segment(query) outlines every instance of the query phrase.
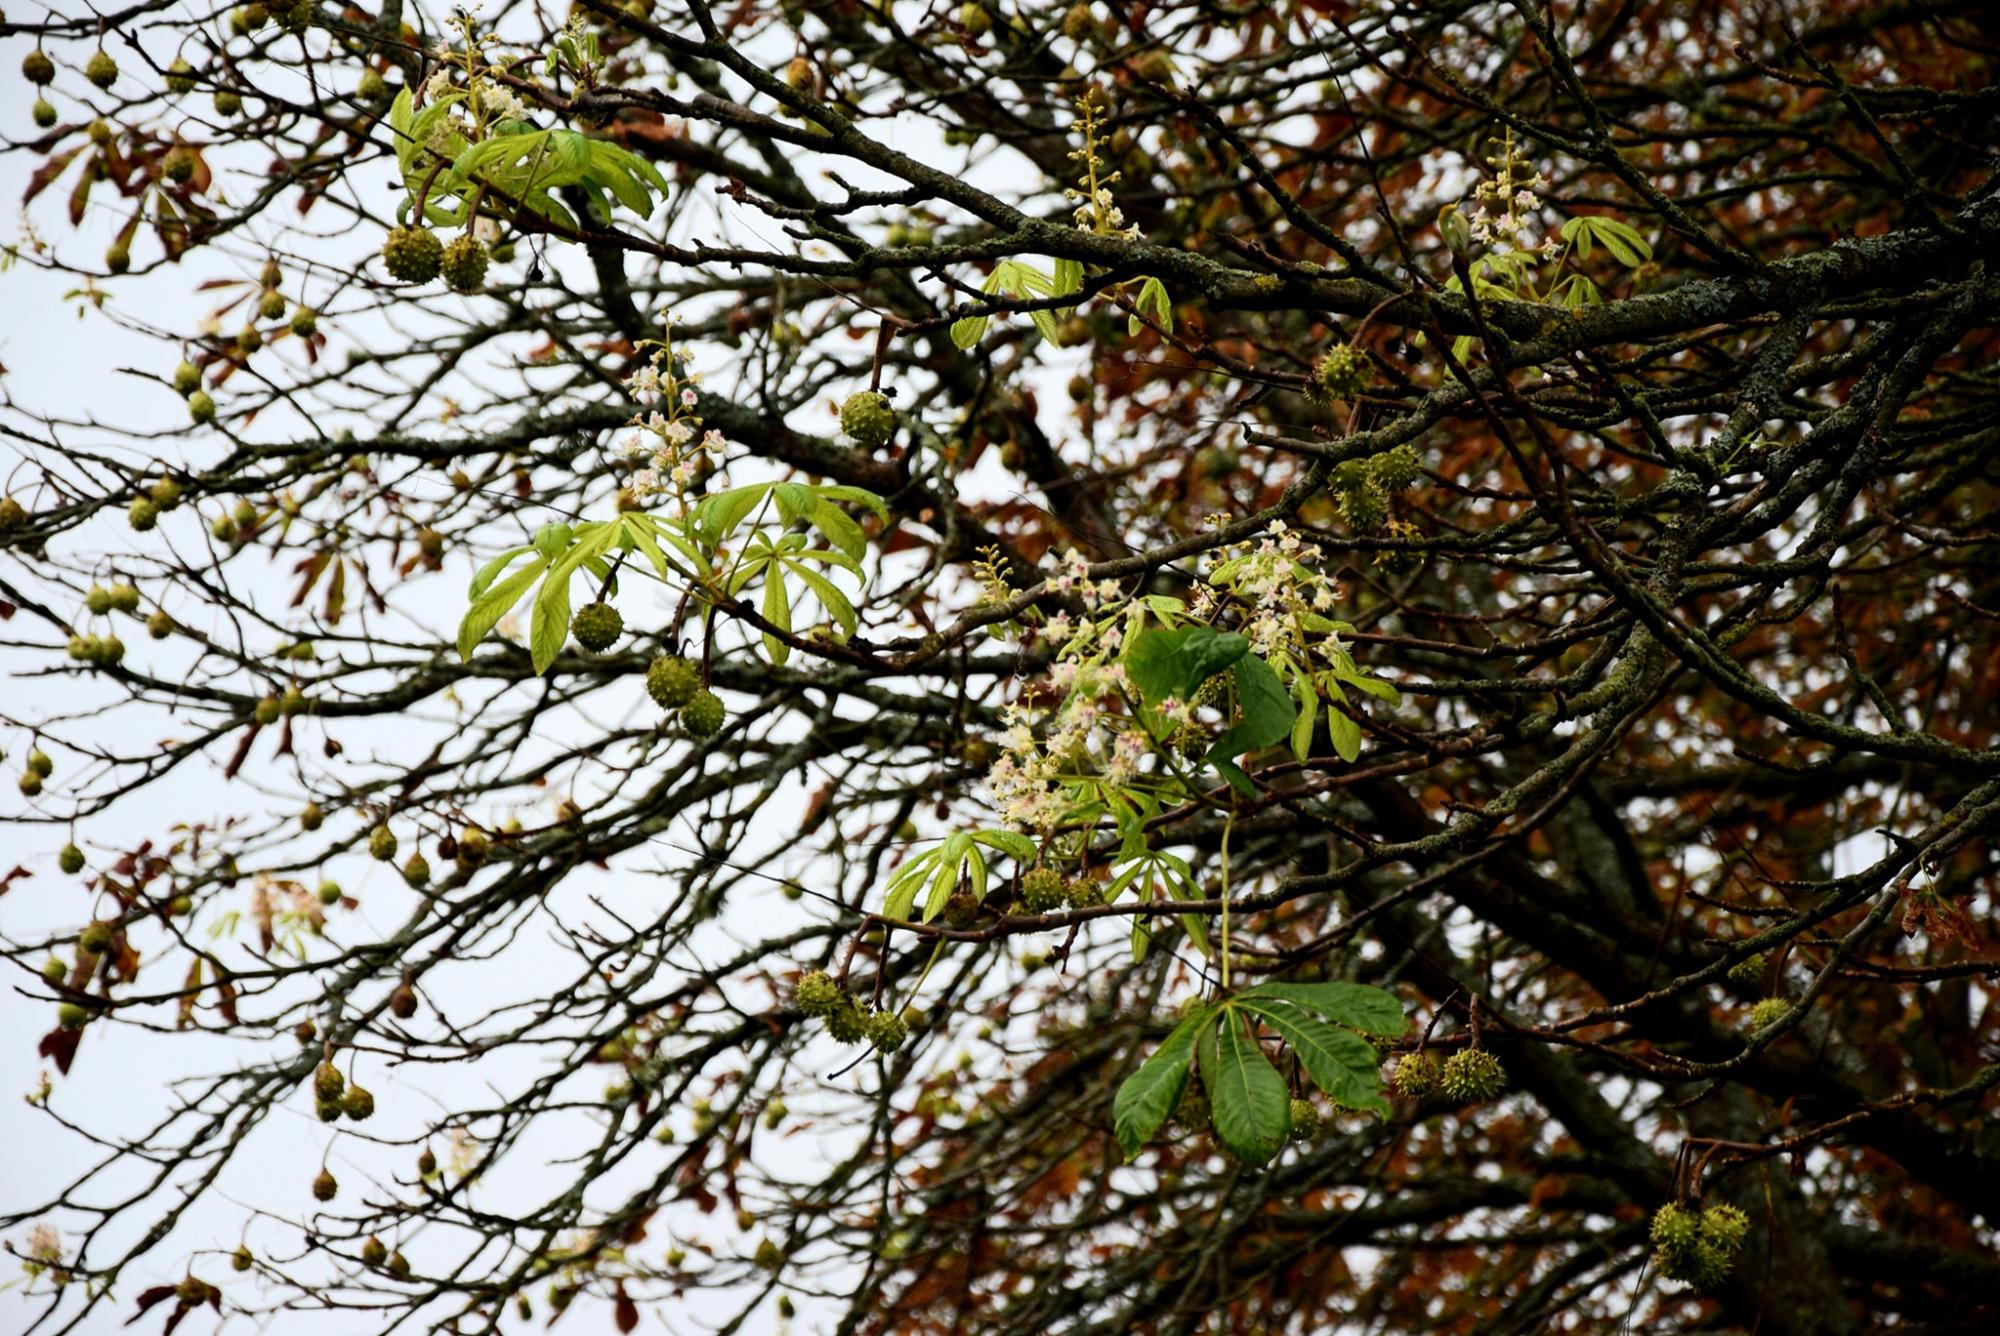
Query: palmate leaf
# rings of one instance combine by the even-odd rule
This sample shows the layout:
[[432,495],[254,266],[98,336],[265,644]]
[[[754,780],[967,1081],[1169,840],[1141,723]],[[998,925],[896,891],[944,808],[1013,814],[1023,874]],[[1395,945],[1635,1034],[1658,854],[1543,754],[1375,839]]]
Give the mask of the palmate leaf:
[[1255,999],[1246,996],[1238,998],[1238,1005],[1264,1020],[1286,1043],[1317,1086],[1335,1103],[1387,1117],[1391,1110],[1382,1095],[1379,1065],[1374,1046],[1350,1031],[1333,1026],[1290,1002],[1274,998]]
[[1290,1127],[1289,1094],[1284,1080],[1268,1060],[1249,1029],[1247,1018],[1233,1006],[1226,1006],[1216,1024],[1202,1032],[1197,1044],[1199,1068],[1209,1101],[1214,1130],[1219,1140],[1238,1158],[1253,1165],[1267,1163],[1283,1145]]
[[1368,985],[1337,981],[1314,983],[1263,983],[1240,994],[1242,1000],[1277,999],[1296,1005],[1336,1023],[1358,1031],[1392,1037],[1401,1035],[1409,1026],[1401,1004],[1393,994]]
[[1196,1037],[1214,1014],[1214,1008],[1203,1008],[1181,1020],[1153,1054],[1121,1084],[1113,1103],[1113,1130],[1128,1162],[1150,1140],[1177,1106],[1186,1087],[1192,1063]]
[[1253,655],[1245,655],[1234,663],[1232,671],[1240,720],[1215,741],[1209,752],[1209,760],[1231,760],[1247,752],[1272,745],[1287,737],[1297,716],[1297,706],[1267,662]]

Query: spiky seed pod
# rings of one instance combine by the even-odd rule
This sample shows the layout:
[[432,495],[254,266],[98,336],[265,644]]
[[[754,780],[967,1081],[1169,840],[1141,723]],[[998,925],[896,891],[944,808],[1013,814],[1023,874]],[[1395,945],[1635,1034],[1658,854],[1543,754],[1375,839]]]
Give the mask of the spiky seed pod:
[[1406,443],[1375,457],[1370,462],[1370,469],[1374,482],[1387,493],[1393,494],[1403,491],[1413,484],[1421,474],[1421,459],[1415,448]]
[[457,862],[474,866],[482,864],[490,854],[490,839],[484,830],[476,825],[467,825],[458,837],[456,856]]
[[362,101],[377,102],[387,95],[387,84],[380,72],[371,67],[364,70],[357,85],[356,94]]
[[325,880],[320,883],[317,892],[317,896],[321,904],[330,907],[339,903],[343,897],[343,892],[338,883],[331,880]]
[[356,1121],[364,1121],[371,1117],[375,1109],[375,1100],[372,1093],[356,1084],[348,1087],[341,1100],[342,1111],[350,1119]]
[[398,840],[394,833],[385,823],[372,829],[369,837],[368,846],[370,855],[378,861],[389,862],[394,860],[398,846]]
[[101,920],[90,922],[80,933],[78,943],[80,949],[94,956],[104,954],[112,945],[114,934],[112,925]]
[[1700,1230],[1703,1240],[1732,1254],[1743,1242],[1749,1228],[1749,1219],[1743,1211],[1731,1204],[1719,1203],[1704,1208],[1701,1217]]
[[109,144],[113,137],[113,131],[109,123],[100,118],[92,120],[86,128],[87,136],[93,144],[102,147]]
[[76,1003],[62,1003],[58,1009],[58,1023],[61,1028],[69,1030],[80,1030],[89,1021],[89,1012],[83,1005]]
[[157,526],[158,511],[157,506],[148,498],[138,498],[133,501],[128,510],[128,521],[132,529],[139,532],[151,531]]
[[1047,913],[1060,908],[1066,899],[1066,882],[1061,873],[1053,867],[1036,867],[1024,874],[1021,883],[1022,902],[1031,913]]
[[1351,399],[1365,389],[1368,383],[1368,363],[1365,354],[1351,344],[1344,343],[1333,346],[1321,357],[1317,369],[1319,386],[1334,398]]
[[1370,532],[1380,527],[1387,517],[1387,496],[1372,479],[1364,485],[1339,493],[1339,505],[1342,517],[1349,528],[1357,532]]
[[238,1272],[246,1272],[252,1269],[255,1260],[253,1255],[246,1245],[239,1245],[232,1256],[232,1268]]
[[164,81],[168,91],[177,96],[184,95],[192,91],[194,84],[194,67],[184,58],[176,58],[166,73]]
[[169,150],[162,161],[162,172],[167,180],[175,184],[184,184],[192,178],[196,167],[196,159],[193,151],[185,146],[177,146]]
[[414,852],[402,867],[402,874],[407,884],[415,889],[421,889],[427,885],[432,874],[429,865],[422,852]]
[[323,1168],[313,1181],[311,1188],[313,1197],[320,1202],[327,1202],[334,1199],[338,1192],[338,1182],[329,1170]]
[[65,980],[68,974],[68,968],[61,960],[52,956],[45,964],[42,971],[45,981],[52,985],[59,985]]
[[829,1034],[838,1042],[848,1044],[859,1042],[867,1036],[868,1016],[851,997],[844,996],[826,1015],[826,1022]]
[[584,605],[572,617],[571,631],[578,643],[589,651],[600,652],[610,647],[623,634],[624,626],[621,615],[615,607],[601,600]]
[[24,56],[21,67],[22,76],[31,84],[43,87],[53,81],[55,69],[52,59],[38,47]]
[[1726,976],[1729,981],[1739,986],[1748,988],[1758,986],[1763,982],[1767,968],[1767,958],[1764,953],[1759,952],[1736,962],[1729,969]]
[[1067,904],[1074,908],[1090,908],[1104,903],[1102,887],[1096,880],[1087,876],[1079,876],[1067,879],[1064,888],[1064,897]]
[[1506,1074],[1499,1060],[1485,1049],[1465,1048],[1451,1055],[1443,1064],[1439,1077],[1440,1088],[1447,1097],[1460,1101],[1481,1101],[1492,1098],[1506,1089]]
[[41,749],[37,747],[31,750],[26,761],[26,769],[44,778],[50,777],[53,772],[53,760]]
[[942,912],[942,917],[948,926],[959,929],[971,928],[978,920],[980,902],[967,890],[957,890],[949,896]]
[[242,112],[242,99],[240,94],[234,90],[225,88],[217,91],[213,99],[213,107],[218,117],[225,119],[233,118]]
[[908,1027],[901,1017],[890,1011],[878,1011],[870,1014],[866,1022],[868,1040],[879,1052],[892,1053],[901,1046],[907,1037]]
[[239,350],[246,354],[253,354],[261,349],[264,341],[262,332],[253,324],[246,324],[238,333],[236,343]]
[[32,771],[26,771],[19,777],[18,784],[20,792],[26,797],[33,798],[41,793],[43,786],[43,777],[36,774]]
[[111,610],[111,594],[109,589],[99,584],[93,584],[87,592],[85,602],[86,610],[95,615],[103,615]]
[[427,1178],[437,1172],[437,1162],[435,1154],[426,1146],[418,1156],[417,1167],[421,1177]]
[[700,689],[700,671],[692,661],[678,656],[661,655],[653,658],[646,675],[646,688],[653,700],[664,709],[674,710],[684,708]]
[[[111,609],[128,615],[136,612],[140,604],[140,595],[136,586],[122,582],[113,586],[110,591]],[[159,488],[157,484],[154,489],[154,501],[159,505]]]
[[281,293],[268,288],[261,296],[259,304],[259,316],[266,320],[279,320],[286,314],[287,305]]
[[26,523],[27,513],[24,507],[12,497],[0,498],[0,533],[12,531]]
[[270,13],[287,32],[302,33],[311,26],[315,17],[315,0],[278,0],[278,2],[269,6]]
[[783,1250],[772,1239],[764,1238],[758,1243],[754,1256],[754,1263],[761,1268],[774,1271],[782,1267],[784,1260]]
[[1316,1139],[1321,1132],[1322,1122],[1318,1108],[1309,1100],[1296,1098],[1290,1101],[1289,1115],[1290,1119],[1289,1135],[1292,1140],[1304,1142]]
[[329,1061],[322,1061],[314,1070],[314,1093],[319,1100],[338,1100],[344,1092],[346,1082],[337,1068]]
[[414,284],[426,283],[439,276],[444,248],[435,233],[424,227],[398,227],[388,233],[381,252],[385,268],[390,276],[402,282]]
[[163,611],[156,610],[148,616],[146,624],[149,637],[158,640],[166,639],[172,633],[174,626],[172,618]]
[[842,432],[864,449],[875,449],[887,444],[893,435],[897,424],[896,413],[886,397],[873,391],[861,391],[849,396],[842,405],[839,418]]
[[[52,128],[58,120],[57,108],[47,98],[38,98],[33,104],[31,110],[32,118],[37,127],[44,129]],[[114,272],[123,272],[121,269]]]
[[704,689],[696,692],[681,711],[681,723],[690,735],[700,738],[710,737],[720,731],[726,720],[726,710],[724,704],[714,692]]
[[456,238],[443,249],[440,260],[440,270],[447,284],[453,291],[463,294],[475,293],[483,287],[489,262],[488,250],[484,243],[469,232]]
[[299,818],[300,825],[302,829],[309,832],[318,830],[324,822],[324,812],[316,802],[308,802],[301,811]]
[[259,700],[254,707],[254,718],[259,725],[268,727],[277,723],[282,713],[280,701],[277,697],[267,696]]
[[118,74],[118,67],[114,58],[100,47],[88,60],[85,67],[85,78],[98,89],[107,89],[116,81]]
[[1656,1211],[1650,1226],[1650,1237],[1655,1247],[1664,1253],[1669,1252],[1676,1253],[1691,1249],[1698,1243],[1700,1232],[1700,1218],[1697,1212],[1669,1202]]
[[58,863],[61,871],[68,875],[76,875],[84,869],[86,861],[83,851],[72,842],[64,846],[58,855]]
[[391,1275],[400,1280],[407,1279],[411,1273],[411,1265],[400,1250],[392,1253],[387,1263],[387,1269]]
[[343,1104],[338,1100],[316,1100],[315,1105],[316,1113],[319,1120],[325,1123],[333,1123],[339,1120],[343,1112]]
[[827,1016],[841,1004],[844,995],[838,984],[825,971],[811,970],[802,975],[795,988],[795,1002],[800,1011],[807,1016]]
[[184,360],[177,365],[173,374],[173,383],[175,390],[185,398],[195,393],[202,385],[202,374],[199,368],[190,361]]
[[[196,389],[187,398],[187,406],[192,421],[200,425],[204,425],[212,421],[216,415],[216,406],[211,396],[204,390]],[[232,537],[235,531],[233,523],[229,529]]]
[[98,648],[97,662],[101,665],[108,666],[121,662],[125,652],[125,644],[114,634],[104,636]]
[[175,1286],[175,1294],[182,1304],[188,1307],[194,1307],[206,1301],[208,1290],[206,1283],[190,1274]]
[[317,317],[315,312],[309,308],[302,306],[295,309],[289,324],[290,330],[295,337],[310,338],[317,333]]
[[371,1267],[384,1265],[388,1257],[388,1249],[380,1239],[371,1235],[363,1244],[360,1255],[363,1263]]
[[1787,999],[1774,997],[1760,1000],[1749,1010],[1744,1027],[1752,1034],[1783,1021],[1792,1012],[1792,1006]]
[[788,1115],[788,1108],[781,1099],[773,1098],[765,1108],[762,1121],[767,1130],[774,1130],[780,1126]]
[[414,1016],[418,1007],[418,999],[414,988],[407,983],[402,983],[392,992],[389,1001],[391,1011],[397,1018],[407,1020]]

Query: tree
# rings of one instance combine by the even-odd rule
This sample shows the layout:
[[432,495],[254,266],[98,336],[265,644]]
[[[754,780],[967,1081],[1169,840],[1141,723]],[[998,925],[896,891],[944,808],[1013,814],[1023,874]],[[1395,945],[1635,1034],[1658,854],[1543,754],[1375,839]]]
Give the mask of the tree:
[[[523,1315],[771,1330],[775,1310],[822,1331],[1108,1332],[1969,1329],[2000,1314],[1993,830],[1999,819],[1995,105],[1992,16],[1979,4],[793,4],[254,5],[221,13],[148,0],[104,15],[67,5],[0,23],[20,70],[6,161],[29,206],[6,282],[59,279],[108,348],[87,403],[14,382],[0,528],[11,834],[0,943],[37,1021],[12,1061],[46,1069],[30,1143],[63,1184],[0,1203],[34,1330],[147,1314],[312,1313],[336,1330],[490,1330]],[[179,1074],[109,1110],[70,1093],[140,1051]],[[17,343],[53,312],[8,305]]]

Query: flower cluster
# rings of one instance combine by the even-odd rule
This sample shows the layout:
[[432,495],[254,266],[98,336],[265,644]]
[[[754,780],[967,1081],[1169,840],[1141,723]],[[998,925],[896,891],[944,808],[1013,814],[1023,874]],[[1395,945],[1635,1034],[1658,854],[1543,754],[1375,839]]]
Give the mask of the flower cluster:
[[701,470],[705,456],[721,454],[725,441],[715,429],[701,430],[701,418],[694,412],[702,373],[691,370],[691,349],[673,344],[670,318],[665,340],[648,343],[653,349],[649,362],[626,380],[628,392],[646,411],[630,420],[634,429],[625,442],[630,453],[647,461],[632,479],[632,491],[640,498],[667,492],[683,496]]
[[1122,664],[1061,660],[1051,669],[1050,682],[1064,694],[1037,734],[1037,710],[1018,703],[1006,707],[1007,726],[1001,735],[1002,753],[989,770],[988,781],[1002,819],[1013,827],[1049,834],[1073,813],[1079,786],[1127,786],[1139,777],[1151,744],[1118,705],[1128,688]]
[[1074,203],[1073,218],[1080,229],[1103,235],[1114,235],[1136,240],[1142,234],[1137,224],[1128,224],[1109,188],[1120,179],[1121,173],[1101,174],[1104,164],[1098,153],[1100,128],[1099,117],[1104,109],[1101,93],[1093,90],[1075,100],[1085,141],[1081,147],[1070,152],[1070,159],[1082,164],[1077,188],[1064,190],[1065,196]]
[[1518,252],[1556,256],[1564,248],[1560,239],[1552,233],[1536,243],[1531,233],[1539,203],[1536,192],[1547,188],[1548,181],[1515,146],[1510,126],[1499,141],[1501,151],[1485,160],[1495,173],[1493,177],[1476,185],[1473,194],[1476,202],[1470,227],[1472,238],[1491,245],[1503,244]]
[[1302,651],[1324,641],[1328,658],[1342,649],[1338,632],[1318,630],[1327,623],[1323,615],[1333,607],[1338,597],[1331,578],[1305,564],[1306,544],[1283,520],[1276,520],[1257,540],[1236,544],[1217,553],[1222,559],[1209,574],[1209,584],[1196,589],[1190,611],[1195,619],[1212,622],[1224,613],[1223,598],[1234,599],[1241,633],[1249,639],[1255,652],[1266,658],[1288,650]]

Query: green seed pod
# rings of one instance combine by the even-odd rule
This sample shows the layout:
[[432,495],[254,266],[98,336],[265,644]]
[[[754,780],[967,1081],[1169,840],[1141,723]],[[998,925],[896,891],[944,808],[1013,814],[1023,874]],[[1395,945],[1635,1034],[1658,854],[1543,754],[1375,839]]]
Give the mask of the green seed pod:
[[316,1113],[319,1120],[325,1123],[336,1123],[343,1114],[343,1106],[340,1100],[316,1100],[315,1105]]
[[380,824],[372,830],[369,837],[368,846],[370,855],[378,861],[389,862],[394,860],[398,845],[397,837],[386,824]]
[[[216,415],[216,406],[211,396],[204,390],[197,388],[187,396],[187,406],[191,418],[195,423],[204,425],[212,421]],[[230,535],[233,536],[235,526],[231,525]]]
[[[136,587],[128,583],[121,582],[110,589],[111,609],[129,615],[137,611],[140,604],[140,594]],[[159,505],[158,494],[160,489],[156,486],[154,490],[154,499]]]
[[901,1017],[891,1011],[878,1011],[869,1015],[866,1023],[868,1040],[879,1052],[891,1053],[900,1047],[907,1038],[908,1027]]
[[387,84],[381,73],[371,66],[364,70],[357,85],[357,96],[364,101],[375,102],[382,100],[387,94]]
[[469,233],[459,236],[443,249],[440,258],[440,270],[447,284],[455,293],[469,294],[479,291],[484,285],[489,259],[485,244]]
[[1036,867],[1024,874],[1021,882],[1022,902],[1029,912],[1038,914],[1051,912],[1063,906],[1066,896],[1066,881],[1059,871],[1051,867]]
[[709,737],[720,731],[726,721],[726,710],[724,704],[714,692],[705,689],[696,692],[683,708],[681,714],[682,725],[690,735],[699,738]]
[[837,1041],[844,1044],[859,1042],[867,1036],[867,1016],[852,998],[844,995],[840,1001],[826,1016],[828,1032]]
[[53,761],[40,747],[32,748],[26,760],[26,766],[29,771],[45,778],[51,776],[53,772]]
[[585,605],[573,615],[571,630],[578,643],[588,650],[598,653],[608,648],[623,634],[624,626],[621,616],[615,607],[601,601],[597,601]]
[[80,949],[94,956],[104,954],[112,946],[115,931],[110,923],[99,920],[90,923],[80,933],[78,943]]
[[264,341],[262,332],[253,324],[247,324],[239,332],[236,339],[237,348],[244,354],[253,354],[261,349]]
[[299,820],[302,829],[309,832],[319,830],[324,821],[324,812],[316,802],[309,802],[301,809]]
[[217,91],[213,99],[213,107],[218,117],[224,119],[230,119],[240,114],[242,110],[242,97],[236,90],[224,88]]
[[1766,955],[1760,952],[1738,961],[1729,968],[1726,977],[1732,983],[1745,988],[1753,988],[1762,984],[1766,975],[1768,962]]
[[1785,1020],[1792,1011],[1792,1004],[1784,998],[1771,997],[1760,1000],[1746,1014],[1745,1029],[1753,1034]]
[[391,1275],[400,1280],[408,1278],[411,1273],[411,1265],[399,1250],[391,1254],[387,1264],[387,1269]]
[[259,725],[266,726],[274,725],[281,716],[281,706],[277,697],[266,697],[259,700],[254,707],[254,718]]
[[1484,1049],[1464,1048],[1447,1058],[1440,1072],[1440,1088],[1447,1097],[1457,1101],[1481,1101],[1492,1098],[1506,1089],[1506,1074],[1498,1059]]
[[175,184],[186,184],[193,176],[197,165],[196,158],[192,150],[184,146],[177,146],[168,151],[162,161],[161,170],[166,179]]
[[184,95],[192,91],[195,82],[193,66],[184,58],[176,58],[165,74],[165,85],[169,92],[177,96]]
[[299,338],[312,338],[317,332],[317,317],[315,311],[302,306],[294,310],[289,326],[292,333]]
[[384,266],[390,275],[400,281],[414,284],[427,283],[438,276],[443,256],[443,245],[434,233],[424,227],[400,227],[391,231],[385,239],[382,251]]
[[324,906],[330,907],[339,903],[343,897],[343,891],[337,882],[330,880],[323,880],[318,887],[317,896],[320,903]]
[[24,55],[21,67],[22,76],[31,84],[38,86],[44,86],[52,82],[55,74],[55,68],[52,59],[39,47]]
[[342,1097],[341,1103],[342,1110],[349,1119],[356,1121],[364,1121],[371,1117],[375,1109],[375,1101],[372,1093],[356,1084],[350,1084]]
[[64,845],[58,856],[58,864],[61,871],[68,875],[75,875],[83,871],[87,861],[83,852],[74,842]]
[[85,76],[88,81],[99,89],[107,89],[116,81],[118,74],[118,67],[115,60],[100,47],[88,60],[85,67]]
[[692,661],[678,656],[660,655],[652,660],[646,675],[646,688],[653,700],[664,709],[674,710],[684,708],[700,689],[700,672]]
[[287,304],[282,294],[275,290],[267,289],[261,296],[258,309],[260,318],[267,320],[277,320],[283,318],[287,310]]
[[75,1003],[62,1003],[58,1009],[58,1023],[61,1028],[69,1030],[80,1030],[89,1021],[89,1012],[83,1005]]
[[[43,129],[51,128],[57,123],[58,113],[54,104],[45,98],[38,98],[31,106],[31,116],[36,126]],[[115,269],[114,272],[123,272],[123,269]]]
[[811,970],[802,975],[795,989],[795,1001],[799,1011],[808,1016],[826,1016],[842,1003],[844,995],[838,984],[825,971]]
[[238,1272],[246,1272],[252,1269],[255,1260],[253,1255],[246,1245],[240,1245],[232,1256],[232,1268]]
[[42,973],[46,982],[52,985],[59,985],[67,978],[68,969],[60,959],[52,957],[43,965]]
[[87,592],[85,602],[86,609],[93,615],[103,615],[109,612],[112,606],[110,589],[98,584],[93,584]]
[[420,851],[411,855],[404,865],[402,872],[405,882],[415,889],[421,889],[427,885],[432,874],[428,862]]
[[345,1090],[345,1080],[337,1068],[329,1061],[322,1061],[315,1069],[313,1078],[314,1092],[318,1099],[326,1101],[337,1101]]
[[1292,1140],[1305,1142],[1315,1140],[1322,1130],[1322,1120],[1317,1107],[1309,1100],[1296,1098],[1290,1101],[1289,1112],[1290,1121],[1289,1135]]
[[338,1194],[338,1183],[330,1171],[323,1168],[313,1181],[311,1191],[314,1198],[321,1202],[332,1201]]
[[128,520],[132,529],[139,532],[150,531],[157,526],[158,508],[149,498],[140,498],[133,501],[128,510]]
[[876,449],[887,444],[894,434],[897,424],[896,413],[886,397],[873,391],[862,391],[848,397],[840,409],[840,425],[843,432],[858,445],[865,449]]
[[382,1266],[388,1259],[388,1249],[380,1239],[371,1235],[363,1244],[360,1254],[363,1263],[370,1266]]
[[172,618],[163,611],[157,610],[148,616],[146,624],[149,636],[156,640],[166,639],[172,632],[175,627]]

